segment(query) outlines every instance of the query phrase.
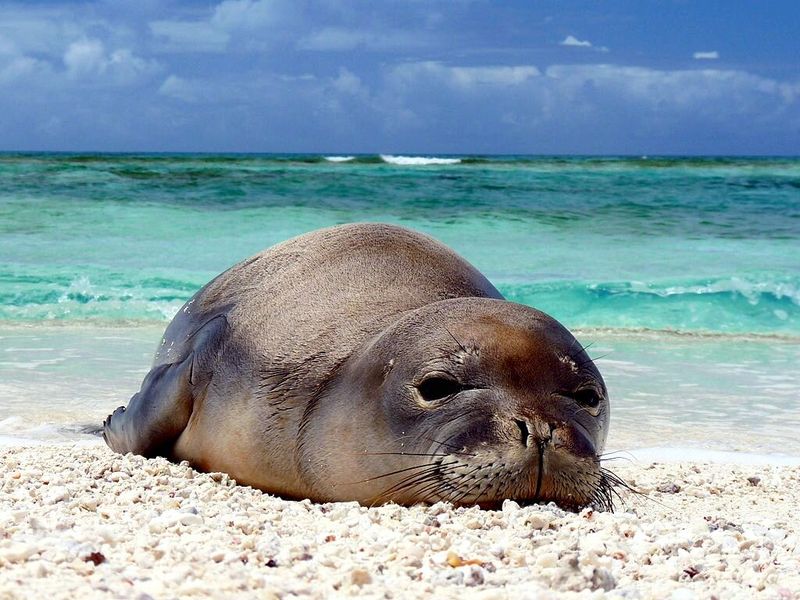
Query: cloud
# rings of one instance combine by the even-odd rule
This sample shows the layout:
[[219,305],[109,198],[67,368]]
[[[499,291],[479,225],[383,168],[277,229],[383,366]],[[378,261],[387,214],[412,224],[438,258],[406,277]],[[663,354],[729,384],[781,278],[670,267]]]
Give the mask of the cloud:
[[559,45],[571,47],[577,47],[590,48],[595,51],[605,53],[610,50],[605,46],[595,46],[587,40],[580,40],[572,35],[567,35],[563,41],[559,42]]
[[[252,34],[264,31],[275,26],[292,11],[291,5],[287,5],[283,0],[225,0],[218,4],[201,19],[178,19],[156,20],[149,23],[149,29],[153,36],[167,43],[164,50],[178,52],[221,53],[228,49],[233,42],[242,37],[253,40]],[[259,39],[260,46],[272,40]]]
[[148,61],[136,56],[129,49],[121,48],[107,54],[104,44],[100,40],[88,38],[83,38],[69,44],[63,56],[63,60],[68,76],[75,78],[110,75],[118,82],[130,82],[136,79],[141,75],[157,70],[159,65],[154,61]]
[[13,55],[17,53],[17,49],[15,44],[9,39],[2,35],[0,35],[0,56],[4,56]]
[[284,74],[257,69],[247,72],[233,72],[223,75],[188,77],[172,74],[161,83],[158,92],[162,99],[156,104],[162,115],[159,121],[158,138],[171,149],[188,150],[209,147],[217,150],[258,149],[268,146],[279,151],[306,151],[323,146],[331,151],[356,146],[355,139],[367,140],[380,136],[386,113],[370,88],[357,73],[341,67],[334,75],[320,76],[309,74]]
[[[120,14],[115,12],[110,20],[101,15],[102,10],[90,10],[84,5],[65,6],[51,3],[35,4],[0,5],[0,79],[5,82],[14,81],[23,87],[18,93],[66,90],[91,80],[93,84],[113,85],[126,85],[141,81],[143,77],[159,70],[159,64],[156,60],[143,58],[142,54],[134,49],[136,42],[132,29],[119,18]],[[121,0],[115,6],[115,11],[124,11],[126,3]]]
[[483,67],[444,66],[438,63],[424,62],[400,65],[387,72],[387,88],[396,107],[413,111],[414,119],[405,121],[409,136],[419,136],[434,129],[443,140],[450,131],[475,151],[489,151],[491,146],[483,148],[489,134],[516,151],[575,152],[640,151],[688,152],[705,135],[710,143],[746,139],[758,144],[767,131],[786,138],[788,128],[800,134],[800,82],[784,82],[737,70],[666,70],[610,64],[566,64],[550,66],[540,71],[533,65],[515,67],[516,71],[505,72],[500,68],[483,72]]
[[48,63],[41,59],[25,55],[21,50],[15,40],[0,34],[0,85],[32,76],[39,72],[43,72],[48,70]]
[[[613,102],[646,111],[656,119],[670,119],[678,117],[690,117],[692,121],[699,117],[721,123],[735,115],[751,115],[763,118],[795,105],[800,95],[800,84],[784,83],[742,71],[710,69],[667,70],[606,64],[591,65],[559,65],[548,67],[545,76],[564,99],[591,102]],[[738,127],[738,122],[730,121],[731,125]]]
[[84,39],[71,43],[68,47],[64,55],[63,60],[68,72],[72,75],[98,74],[106,68],[107,64],[104,46],[100,41],[93,39]]
[[369,91],[360,78],[347,69],[341,68],[337,77],[332,80],[332,85],[334,89],[343,94],[360,97],[365,97],[369,95]]
[[48,65],[43,61],[24,56],[13,56],[5,60],[0,60],[0,85],[25,78],[34,75],[38,72],[49,72]]
[[540,76],[539,68],[531,65],[513,66],[448,66],[435,60],[399,65],[392,70],[391,78],[396,82],[402,81],[412,86],[414,81],[420,79],[437,80],[462,89],[481,87],[499,87],[518,86],[531,78]]
[[451,75],[458,84],[467,87],[479,85],[502,86],[513,86],[521,84],[529,79],[541,75],[537,67],[528,65],[526,66],[501,66],[479,67],[451,67]]
[[302,38],[297,42],[297,47],[302,50],[327,51],[342,51],[351,50],[361,46],[370,46],[380,41],[375,34],[341,28],[325,28]]
[[187,102],[193,102],[199,99],[196,87],[193,83],[175,75],[169,75],[164,81],[158,89],[158,93],[165,96]]
[[516,87],[523,91],[544,90],[565,100],[591,101],[595,97],[605,94],[665,110],[691,106],[692,112],[702,103],[713,113],[721,107],[708,104],[713,100],[729,100],[728,107],[732,110],[750,108],[745,101],[737,104],[735,100],[759,96],[790,104],[800,100],[800,84],[783,82],[737,70],[706,69],[666,70],[610,64],[569,64],[548,66],[543,72],[533,65],[484,67],[448,66],[438,62],[425,61],[398,65],[390,70],[388,78],[393,85],[409,92],[420,86],[429,86],[434,82],[450,87],[455,91],[480,85],[502,94],[510,87]]
[[[395,2],[354,5],[334,0],[310,3],[287,0],[211,0],[207,2],[136,0],[73,2],[0,2],[0,139],[7,147],[141,149],[312,151],[324,144],[329,150],[451,152],[727,152],[794,151],[800,131],[800,83],[796,76],[779,78],[733,69],[714,69],[718,51],[697,51],[695,69],[650,68],[620,64],[584,64],[608,49],[584,38],[558,31],[549,48],[559,64],[529,64],[530,48],[521,48],[510,34],[486,38],[484,3]],[[553,36],[555,23],[543,23],[533,37]]]
[[[15,52],[40,57],[60,57],[66,43],[84,34],[84,28],[76,22],[75,17],[54,8],[36,7],[24,7],[20,5],[9,4],[5,6],[0,5],[0,36],[3,40],[2,45],[6,47],[13,47]],[[102,27],[98,22],[94,24],[98,29]]]
[[162,38],[167,44],[165,50],[180,52],[210,52],[215,53],[224,51],[227,47],[230,37],[229,33],[205,21],[192,21],[162,20],[149,23],[150,32],[157,38]]
[[592,43],[587,40],[580,40],[572,35],[568,35],[565,39],[560,42],[560,45],[566,46],[585,47],[592,47]]
[[719,53],[716,51],[698,51],[693,53],[693,58],[696,60],[715,60],[719,58]]
[[301,50],[324,51],[346,51],[360,48],[379,51],[384,50],[421,48],[427,46],[430,42],[426,36],[417,32],[411,33],[396,31],[367,31],[337,27],[327,27],[300,38],[296,47]]
[[211,21],[215,25],[226,31],[237,29],[256,29],[273,23],[279,20],[281,12],[278,3],[273,0],[225,0],[215,7]]

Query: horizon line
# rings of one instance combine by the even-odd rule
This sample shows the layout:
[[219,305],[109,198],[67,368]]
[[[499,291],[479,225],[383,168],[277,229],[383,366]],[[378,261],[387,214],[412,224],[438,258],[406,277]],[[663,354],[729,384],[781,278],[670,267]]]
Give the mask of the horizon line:
[[342,156],[365,157],[388,156],[429,157],[456,158],[463,157],[469,158],[494,157],[571,158],[633,158],[637,159],[682,158],[771,158],[800,159],[800,154],[767,153],[763,154],[741,153],[649,153],[645,152],[627,153],[569,153],[565,152],[543,153],[526,153],[512,152],[490,153],[462,152],[388,151],[369,151],[365,152],[345,151],[246,151],[224,150],[87,150],[16,150],[0,149],[0,155],[104,155],[137,156],[145,155],[158,156],[196,156],[200,155],[215,156]]

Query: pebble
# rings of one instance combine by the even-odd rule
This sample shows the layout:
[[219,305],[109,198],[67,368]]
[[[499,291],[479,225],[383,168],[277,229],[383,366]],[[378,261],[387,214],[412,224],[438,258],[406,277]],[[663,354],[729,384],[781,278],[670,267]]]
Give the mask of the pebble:
[[485,581],[485,571],[482,567],[475,565],[471,565],[463,568],[463,584],[470,587],[482,585]]
[[68,500],[70,496],[69,490],[65,487],[61,486],[57,486],[48,490],[43,497],[44,504],[51,505]]
[[372,577],[368,571],[364,569],[358,568],[351,571],[351,582],[355,585],[361,586],[366,585],[372,582]]
[[38,552],[38,547],[29,543],[16,543],[12,542],[7,545],[0,547],[0,562],[13,563],[23,562]]
[[669,482],[656,487],[656,491],[663,493],[673,494],[677,494],[682,490],[681,486],[673,482]]
[[526,521],[527,524],[531,529],[538,530],[546,529],[552,521],[550,515],[537,513],[532,513],[534,514],[529,515]]
[[797,599],[794,591],[800,589],[799,531],[793,518],[800,501],[800,467],[765,467],[755,476],[750,467],[685,464],[622,465],[618,473],[643,490],[652,490],[645,498],[625,496],[627,506],[612,514],[591,510],[570,514],[553,505],[525,506],[507,500],[497,512],[455,507],[445,503],[407,508],[392,505],[367,509],[354,503],[316,504],[287,501],[236,484],[224,474],[205,474],[159,459],[115,455],[102,446],[0,448],[7,472],[2,475],[0,501],[0,590],[8,597],[87,598],[115,596],[137,598],[200,596],[215,597],[322,598],[346,595],[398,599],[426,597],[489,600],[512,597],[573,598],[732,598]]
[[195,525],[199,525],[203,523],[203,518],[195,512],[188,510],[167,510],[160,515],[150,520],[149,525],[150,532],[160,532],[168,528],[176,526],[182,526],[186,527]]

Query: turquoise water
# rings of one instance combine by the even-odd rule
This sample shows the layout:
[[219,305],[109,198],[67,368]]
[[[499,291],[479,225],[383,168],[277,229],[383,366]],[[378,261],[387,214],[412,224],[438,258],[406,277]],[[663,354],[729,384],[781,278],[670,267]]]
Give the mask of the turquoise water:
[[[800,405],[800,159],[684,158],[440,157],[440,161],[394,157],[274,156],[0,154],[0,433],[46,430],[49,422],[69,426],[96,418],[134,393],[161,330],[181,304],[212,276],[264,247],[315,228],[353,221],[389,221],[422,230],[450,245],[476,265],[509,299],[539,307],[610,352],[603,369],[614,399],[612,438],[621,447],[651,445],[642,429],[645,419],[654,439],[713,448],[800,451],[800,444],[782,430],[764,442],[765,432],[743,425],[767,414],[771,429],[800,425],[794,416]],[[685,414],[653,416],[652,404],[674,406],[687,406]],[[41,409],[46,398],[59,398],[57,418]],[[725,424],[745,433],[739,445]]]

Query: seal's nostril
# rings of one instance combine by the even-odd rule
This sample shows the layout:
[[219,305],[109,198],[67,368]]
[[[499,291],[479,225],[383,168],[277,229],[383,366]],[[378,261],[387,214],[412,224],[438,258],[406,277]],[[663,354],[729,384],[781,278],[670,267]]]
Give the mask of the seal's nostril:
[[515,420],[515,422],[518,427],[520,431],[520,438],[524,446],[528,447],[529,443],[530,433],[528,426],[526,422],[521,420]]

